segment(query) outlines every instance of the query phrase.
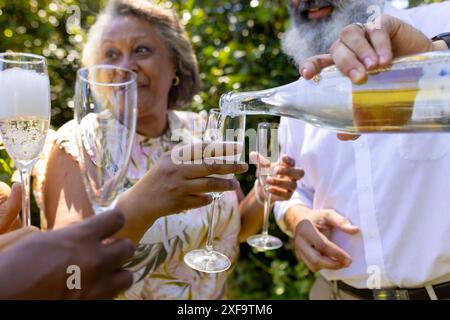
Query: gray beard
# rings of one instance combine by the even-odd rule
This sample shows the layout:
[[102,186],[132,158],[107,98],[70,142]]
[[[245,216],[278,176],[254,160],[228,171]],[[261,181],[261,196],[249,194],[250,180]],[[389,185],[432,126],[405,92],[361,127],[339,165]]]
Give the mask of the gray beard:
[[306,59],[312,56],[320,54],[328,53],[331,46],[337,40],[342,29],[349,24],[357,22],[366,23],[372,13],[367,13],[368,6],[377,5],[383,8],[384,4],[384,0],[331,0],[327,1],[334,3],[335,7],[331,15],[317,21],[310,21],[293,13],[291,7],[291,17],[293,21],[292,25],[285,33],[282,40],[282,50],[288,56],[298,65]]

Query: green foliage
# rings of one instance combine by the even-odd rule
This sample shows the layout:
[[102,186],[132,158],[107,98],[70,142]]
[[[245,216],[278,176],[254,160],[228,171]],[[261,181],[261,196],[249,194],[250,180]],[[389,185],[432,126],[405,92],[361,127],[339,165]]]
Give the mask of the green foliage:
[[418,5],[434,3],[438,2],[442,2],[445,0],[409,0],[410,6],[411,7],[418,6]]
[[[196,99],[194,109],[216,107],[221,94],[233,90],[251,90],[272,87],[295,79],[298,74],[295,68],[286,68],[289,64],[286,58],[280,51],[279,40],[288,23],[285,0],[271,1],[173,1],[173,7],[179,12],[190,34],[200,65],[204,87],[203,91]],[[169,7],[171,2],[164,1]]]
[[[296,68],[292,66],[280,50],[280,38],[288,23],[287,0],[228,0],[175,0],[171,1],[160,1],[163,6],[174,8],[182,19],[192,40],[199,62],[203,83],[203,90],[194,100],[192,107],[194,111],[216,107],[221,94],[233,90],[256,90],[273,87],[293,81],[298,75]],[[75,72],[79,67],[81,47],[89,27],[95,20],[95,16],[105,1],[71,0],[0,0],[0,52],[8,50],[36,53],[48,57],[52,89],[52,127],[57,128],[72,118],[72,101]],[[245,245],[241,245],[241,255],[230,283],[230,294],[233,299],[305,299],[314,278],[302,264],[298,263],[292,252],[291,244],[272,221],[270,232],[283,238],[288,245],[275,252],[257,253]],[[5,151],[0,150],[0,180],[9,183],[14,168]],[[254,180],[254,167],[249,174],[239,177],[245,192],[250,190]],[[247,127],[255,128],[259,122],[267,117],[248,117]],[[412,0],[413,5],[425,2],[439,2],[428,0]],[[37,209],[34,205],[33,216],[38,217]]]
[[293,240],[284,235],[276,226],[275,222],[272,219],[269,230],[269,233],[282,239],[285,244],[281,249],[274,251],[260,252],[252,248],[245,244],[241,246],[240,258],[235,268],[233,276],[229,283],[229,297],[235,299],[281,299],[285,300],[296,299],[307,299],[309,291],[313,283],[315,278],[303,264],[298,262],[293,253]]
[[93,22],[96,13],[99,9],[99,2],[83,0],[78,1],[72,0],[0,0],[0,33],[0,52],[10,50],[20,52],[29,52],[45,56],[48,60],[49,66],[49,73],[52,87],[52,126],[57,128],[68,120],[72,118],[73,114],[69,106],[72,99],[75,73],[79,66],[80,53],[85,36],[85,27]]
[[10,185],[11,183],[11,178],[14,171],[14,165],[13,161],[9,158],[7,153],[5,149],[1,149],[3,150],[0,150],[0,181],[4,182]]

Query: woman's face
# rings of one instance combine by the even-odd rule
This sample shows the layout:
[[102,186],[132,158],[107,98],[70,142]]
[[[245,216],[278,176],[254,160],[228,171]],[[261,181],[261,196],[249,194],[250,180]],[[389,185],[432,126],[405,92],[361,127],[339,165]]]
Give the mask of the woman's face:
[[100,63],[115,65],[135,71],[138,76],[138,132],[149,137],[156,137],[161,135],[167,126],[168,95],[176,74],[175,65],[168,48],[153,25],[145,20],[134,17],[120,17],[113,20],[106,28],[103,34],[100,46]]

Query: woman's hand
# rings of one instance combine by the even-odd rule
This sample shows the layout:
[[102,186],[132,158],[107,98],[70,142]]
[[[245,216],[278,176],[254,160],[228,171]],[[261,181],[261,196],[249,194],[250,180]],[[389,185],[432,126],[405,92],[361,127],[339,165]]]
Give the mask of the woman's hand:
[[[277,163],[270,165],[270,161],[256,152],[250,152],[250,162],[257,166],[257,177],[265,170],[269,170],[276,174],[267,178],[268,190],[271,194],[271,202],[289,200],[297,187],[297,181],[301,179],[304,175],[304,171],[295,167],[295,161],[288,156],[284,156]],[[240,243],[246,241],[248,237],[257,233],[261,228],[263,224],[263,202],[265,198],[265,192],[259,182],[257,187],[253,188],[249,194],[240,202],[241,224],[241,230],[239,236]]]
[[[271,170],[276,174],[267,178],[267,183],[269,186],[268,190],[272,195],[272,202],[289,200],[297,187],[297,181],[301,179],[304,175],[304,171],[302,169],[295,167],[295,160],[285,154],[278,163],[273,164]],[[260,174],[261,168],[268,159],[265,159],[256,152],[252,152],[250,155],[251,162],[257,165],[257,176]],[[254,191],[259,193],[259,199],[265,199],[265,192],[259,184],[259,189]]]
[[136,185],[136,189],[142,192],[142,196],[146,195],[146,200],[151,196],[155,196],[158,200],[154,207],[160,216],[180,212],[188,209],[200,207],[207,205],[212,201],[211,196],[206,193],[212,192],[222,192],[236,190],[239,185],[235,179],[224,179],[217,177],[209,177],[212,175],[223,175],[241,173],[246,171],[248,167],[247,164],[224,164],[206,163],[200,159],[200,163],[195,163],[195,158],[193,157],[191,162],[175,163],[171,154],[166,152],[157,163]]
[[[137,243],[143,234],[156,219],[162,216],[178,213],[186,210],[205,206],[211,203],[212,199],[208,192],[220,192],[236,190],[239,186],[235,179],[224,179],[216,177],[210,175],[223,175],[241,173],[247,171],[249,165],[240,163],[222,164],[210,163],[202,159],[209,146],[201,146],[190,145],[185,147],[176,149],[163,155],[156,164],[138,183],[128,190],[119,198],[118,208],[134,217],[130,220],[128,214],[126,226],[127,234],[120,234],[130,238]],[[220,156],[221,148],[213,148],[211,156]],[[238,153],[238,149],[231,152]]]
[[6,184],[0,181],[0,234],[16,229],[20,226],[18,215],[21,209],[21,186],[17,183],[13,184],[12,189]]

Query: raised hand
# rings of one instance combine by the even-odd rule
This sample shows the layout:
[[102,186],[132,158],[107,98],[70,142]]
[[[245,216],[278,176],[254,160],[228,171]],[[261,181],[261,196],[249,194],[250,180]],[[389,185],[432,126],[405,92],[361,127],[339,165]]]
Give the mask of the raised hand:
[[[55,231],[35,234],[9,248],[0,254],[0,299],[109,299],[114,297],[132,284],[132,277],[131,273],[122,269],[122,265],[133,256],[134,248],[130,240],[105,240],[109,238],[122,228],[124,224],[124,217],[120,212],[115,211],[90,218],[83,222]],[[70,290],[67,284],[69,266],[75,266],[80,269],[81,289]]]

